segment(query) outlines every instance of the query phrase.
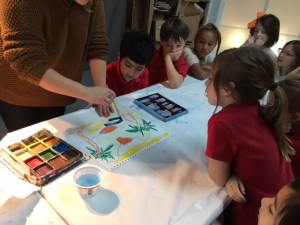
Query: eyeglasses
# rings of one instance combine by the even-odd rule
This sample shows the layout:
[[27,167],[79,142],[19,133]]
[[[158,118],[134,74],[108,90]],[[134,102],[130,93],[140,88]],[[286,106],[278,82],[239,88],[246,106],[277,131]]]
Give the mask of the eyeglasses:
[[285,55],[289,57],[295,57],[295,55],[294,55],[288,51],[282,48],[279,48],[278,51],[279,54],[283,53]]

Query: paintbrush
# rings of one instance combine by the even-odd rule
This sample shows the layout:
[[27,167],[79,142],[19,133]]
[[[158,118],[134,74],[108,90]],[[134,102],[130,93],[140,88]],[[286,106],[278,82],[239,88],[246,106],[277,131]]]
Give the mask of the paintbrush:
[[113,98],[113,103],[116,110],[121,120],[123,121],[121,114],[117,105],[114,99]]

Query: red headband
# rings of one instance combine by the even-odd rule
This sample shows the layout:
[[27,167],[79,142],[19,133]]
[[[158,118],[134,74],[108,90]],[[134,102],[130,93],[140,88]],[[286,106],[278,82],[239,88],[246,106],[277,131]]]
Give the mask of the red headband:
[[261,12],[257,12],[257,18],[250,22],[249,21],[247,28],[248,26],[248,29],[254,28],[256,25],[257,19],[258,19],[264,16],[265,15],[267,15],[265,13]]

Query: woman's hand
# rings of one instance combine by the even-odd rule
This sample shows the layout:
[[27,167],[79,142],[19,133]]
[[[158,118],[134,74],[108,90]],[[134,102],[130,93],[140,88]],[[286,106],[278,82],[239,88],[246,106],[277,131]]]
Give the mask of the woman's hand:
[[96,105],[100,105],[107,106],[111,105],[111,104],[116,96],[113,90],[110,89],[106,87],[96,86],[92,87],[87,87],[86,91],[85,96],[83,99],[91,104]]
[[96,86],[94,87],[89,87],[89,94],[87,95],[91,96],[86,100],[90,103],[89,104],[86,108],[88,108],[92,106],[94,106],[99,116],[109,117],[111,113],[115,112],[114,111],[113,107],[111,105],[114,100],[115,96],[116,97],[114,92],[110,89],[105,87]]
[[111,113],[114,113],[114,110],[112,106],[110,105],[106,106],[102,105],[96,105],[98,106],[94,106],[96,107],[96,111],[99,116],[109,117]]

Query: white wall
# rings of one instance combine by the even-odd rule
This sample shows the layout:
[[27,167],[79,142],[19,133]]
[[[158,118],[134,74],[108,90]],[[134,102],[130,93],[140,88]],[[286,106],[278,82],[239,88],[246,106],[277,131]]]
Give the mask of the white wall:
[[235,47],[239,47],[247,39],[249,35],[249,31],[247,28],[248,23],[256,18],[256,13],[259,11],[267,13],[273,14],[279,18],[280,22],[280,37],[278,43],[271,48],[277,55],[277,49],[283,46],[287,41],[292,40],[300,40],[300,1],[298,0],[226,0],[224,8],[221,19],[219,25],[220,31],[222,35],[222,44],[220,50],[220,52],[228,48]]

